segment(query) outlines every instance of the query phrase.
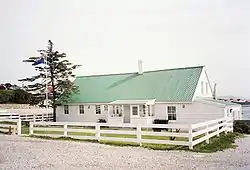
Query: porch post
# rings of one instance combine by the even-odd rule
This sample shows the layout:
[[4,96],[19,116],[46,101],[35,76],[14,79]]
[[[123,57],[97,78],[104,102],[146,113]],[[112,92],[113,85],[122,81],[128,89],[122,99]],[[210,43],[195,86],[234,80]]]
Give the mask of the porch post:
[[149,105],[150,113],[152,116],[153,114],[153,113],[152,110],[153,112],[152,106],[153,105]]
[[121,108],[122,118],[124,118],[124,106],[123,104]]
[[146,104],[146,108],[145,106],[146,112],[146,117],[149,117],[149,107],[151,106]]

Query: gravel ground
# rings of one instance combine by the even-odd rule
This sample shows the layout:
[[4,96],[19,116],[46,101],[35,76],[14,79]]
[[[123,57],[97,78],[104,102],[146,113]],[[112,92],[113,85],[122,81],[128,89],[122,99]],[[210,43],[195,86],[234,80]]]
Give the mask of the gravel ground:
[[122,147],[117,147],[94,143],[63,141],[43,140],[39,139],[11,136],[0,135],[0,169],[9,170],[49,169],[51,170],[56,169],[73,169],[113,170],[141,169],[145,170],[152,169],[164,170],[173,169],[196,169],[200,170],[215,169],[223,169],[232,170],[239,169],[250,170],[250,136],[236,140],[238,145],[237,149],[230,149],[223,152],[219,152],[211,154],[198,153],[182,151],[155,151],[142,148]]

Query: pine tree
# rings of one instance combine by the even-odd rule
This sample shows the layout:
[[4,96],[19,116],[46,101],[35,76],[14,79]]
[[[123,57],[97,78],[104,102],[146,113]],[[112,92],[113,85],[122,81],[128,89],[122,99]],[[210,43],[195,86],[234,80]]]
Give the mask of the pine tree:
[[[75,65],[69,62],[66,58],[66,53],[60,53],[54,50],[54,45],[50,39],[46,50],[38,50],[41,56],[35,57],[30,57],[22,62],[30,63],[34,66],[36,71],[40,73],[39,74],[28,78],[20,79],[19,81],[29,83],[25,87],[26,91],[31,91],[36,97],[36,101],[39,102],[44,101],[46,94],[46,90],[48,93],[48,89],[46,89],[46,82],[51,87],[51,91],[50,91],[48,96],[51,101],[51,105],[53,109],[53,120],[56,121],[56,107],[64,103],[68,102],[72,93],[78,93],[78,88],[70,79],[74,78],[75,76],[72,71],[81,66],[79,65]],[[38,60],[46,62],[43,66],[39,65],[34,65]]]

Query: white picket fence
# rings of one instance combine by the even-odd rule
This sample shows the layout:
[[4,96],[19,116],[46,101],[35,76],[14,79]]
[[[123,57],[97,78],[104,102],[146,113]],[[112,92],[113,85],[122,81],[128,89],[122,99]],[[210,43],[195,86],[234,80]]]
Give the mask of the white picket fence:
[[12,134],[21,135],[21,119],[14,120],[12,119],[0,119],[0,132],[4,132],[7,133],[11,132]]
[[20,119],[23,121],[31,121],[35,122],[40,121],[52,121],[53,119],[53,114],[51,113],[38,113],[40,114],[34,113],[21,113],[23,114],[17,113],[0,113],[0,120],[9,119],[17,120]]
[[[69,122],[30,122],[30,130],[29,128],[30,135],[46,136],[55,137],[69,137],[77,139],[83,139],[111,141],[130,142],[134,142],[142,145],[142,143],[163,144],[188,146],[191,150],[196,145],[204,141],[208,144],[210,138],[224,132],[226,133],[233,130],[233,120],[223,118],[210,121],[194,124],[169,124],[165,125],[159,124],[143,125],[121,124],[95,123]],[[169,129],[165,132],[158,132],[152,131],[152,127],[156,129],[160,128]],[[127,135],[127,137],[122,137],[118,135]],[[176,137],[171,140],[167,137]],[[159,137],[165,137],[165,139],[159,139]]]

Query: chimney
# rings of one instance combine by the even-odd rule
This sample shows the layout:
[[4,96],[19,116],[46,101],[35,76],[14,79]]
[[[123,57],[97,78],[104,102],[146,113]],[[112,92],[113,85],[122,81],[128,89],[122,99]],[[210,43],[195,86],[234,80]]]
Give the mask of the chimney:
[[143,61],[142,60],[138,60],[138,74],[143,74]]

